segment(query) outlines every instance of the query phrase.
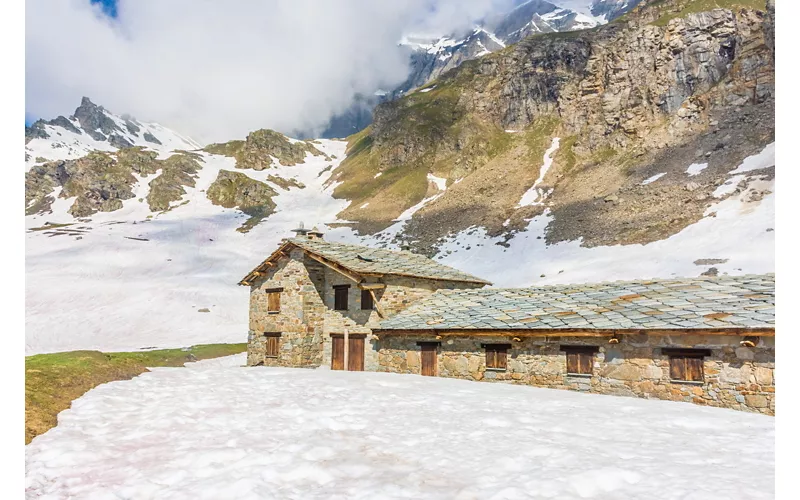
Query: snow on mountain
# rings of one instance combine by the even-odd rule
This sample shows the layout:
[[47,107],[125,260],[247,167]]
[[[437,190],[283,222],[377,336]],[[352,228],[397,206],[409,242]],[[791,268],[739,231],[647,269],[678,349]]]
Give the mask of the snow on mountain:
[[[80,349],[119,350],[184,346],[212,342],[244,342],[247,335],[248,289],[237,286],[237,281],[274,249],[299,222],[320,227],[326,239],[393,248],[392,240],[414,217],[413,211],[397,219],[392,226],[372,236],[359,236],[336,217],[350,202],[332,197],[336,185],[329,177],[345,157],[346,142],[321,139],[313,143],[320,154],[305,153],[305,160],[289,167],[274,159],[271,167],[260,170],[237,168],[235,158],[197,150],[197,144],[161,126],[136,122],[140,130],[156,134],[163,145],[146,145],[164,158],[171,155],[167,145],[193,150],[200,166],[190,187],[164,211],[152,211],[147,199],[154,177],[134,173],[133,196],[121,202],[121,208],[77,218],[67,213],[76,198],[58,198],[62,186],[53,187],[50,209],[26,216],[26,350],[28,354]],[[704,218],[669,238],[644,245],[582,247],[579,240],[546,245],[544,231],[551,218],[547,211],[529,220],[527,228],[506,241],[487,236],[482,228],[475,227],[448,238],[434,258],[503,286],[698,275],[702,273],[738,274],[774,272],[774,179],[763,172],[775,164],[774,142],[736,167],[712,195],[719,200],[707,209]],[[274,211],[246,233],[237,231],[248,216],[237,209],[214,205],[206,192],[223,169],[269,185],[276,193]],[[25,148],[47,158],[74,157],[92,149],[114,150],[108,142],[46,123],[42,128],[51,137],[31,139]],[[448,190],[445,180],[429,174],[429,193],[421,205],[431,202]],[[544,169],[559,144],[556,139],[542,160]],[[536,192],[526,202],[543,200],[548,192]],[[132,142],[142,136],[115,131]],[[68,155],[63,151],[67,136],[71,139]]]
[[142,123],[133,118],[116,115],[95,104],[88,98],[84,97],[80,106],[76,110],[74,115],[67,118],[62,116],[50,121],[39,120],[26,129],[25,164],[27,171],[32,166],[45,160],[64,160],[80,158],[94,150],[105,151],[117,151],[120,147],[141,146],[162,153],[178,150],[188,150],[197,149],[201,146],[194,141],[156,123]]

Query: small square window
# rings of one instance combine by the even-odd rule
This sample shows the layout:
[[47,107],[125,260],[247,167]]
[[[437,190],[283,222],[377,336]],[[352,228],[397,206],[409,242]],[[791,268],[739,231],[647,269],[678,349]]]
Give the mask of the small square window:
[[373,297],[370,290],[361,290],[361,310],[372,310],[374,305]]
[[565,352],[566,356],[567,375],[586,375],[591,376],[593,372],[594,354],[600,349],[595,346],[561,346],[561,350]]
[[705,357],[710,355],[710,351],[706,349],[672,349],[664,348],[661,352],[669,356],[670,372],[670,379],[679,382],[704,382],[704,371],[703,366]]
[[484,344],[481,346],[485,349],[486,355],[486,370],[495,370],[502,371],[507,369],[507,352],[510,347],[510,344]]

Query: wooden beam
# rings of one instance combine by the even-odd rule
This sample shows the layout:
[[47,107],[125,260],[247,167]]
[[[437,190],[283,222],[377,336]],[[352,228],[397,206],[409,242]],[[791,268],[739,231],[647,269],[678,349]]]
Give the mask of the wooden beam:
[[365,290],[375,290],[384,289],[386,288],[386,284],[382,283],[370,283],[366,284],[362,283],[358,285],[360,289]]
[[385,314],[376,296],[374,289],[368,288],[370,289],[367,289],[372,297],[373,301],[373,303],[380,317],[385,318]]
[[328,267],[352,280],[356,283],[360,283],[362,281],[362,277],[352,272],[340,265],[318,256],[308,251],[305,251],[305,255],[314,260]]

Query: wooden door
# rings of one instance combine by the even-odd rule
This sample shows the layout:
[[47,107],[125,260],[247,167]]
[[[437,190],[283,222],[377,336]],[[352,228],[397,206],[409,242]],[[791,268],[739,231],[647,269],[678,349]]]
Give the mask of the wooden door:
[[426,376],[436,376],[437,362],[437,343],[420,343],[421,351],[421,375]]
[[364,371],[364,357],[365,337],[356,337],[350,336],[348,339],[349,344],[348,357],[348,371]]
[[344,338],[341,336],[332,336],[332,351],[331,370],[344,370]]

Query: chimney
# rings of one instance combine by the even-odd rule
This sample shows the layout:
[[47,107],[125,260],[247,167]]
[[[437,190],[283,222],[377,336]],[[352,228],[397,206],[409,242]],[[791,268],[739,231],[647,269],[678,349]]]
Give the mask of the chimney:
[[317,239],[322,240],[323,238],[323,234],[325,233],[320,232],[316,226],[314,226],[312,230],[307,233],[307,238],[310,239],[315,240]]
[[299,224],[298,228],[291,230],[292,232],[296,233],[296,237],[304,237],[310,232],[309,230],[304,228],[304,225],[302,221]]

